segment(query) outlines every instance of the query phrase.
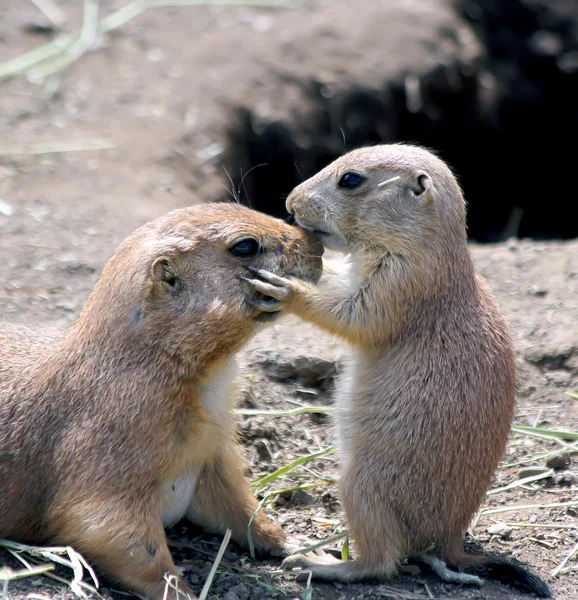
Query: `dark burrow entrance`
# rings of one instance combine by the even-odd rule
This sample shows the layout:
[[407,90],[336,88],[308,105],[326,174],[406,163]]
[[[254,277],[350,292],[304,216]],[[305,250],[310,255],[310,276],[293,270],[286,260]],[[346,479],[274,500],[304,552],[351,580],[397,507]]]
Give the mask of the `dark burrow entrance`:
[[[258,123],[250,110],[241,110],[235,127],[230,132],[225,164],[241,191],[241,201],[271,215],[287,217],[283,201],[292,188],[346,151],[367,144],[407,141],[433,148],[455,170],[468,202],[468,229],[471,240],[493,243],[513,236],[540,239],[565,239],[578,237],[578,219],[574,216],[578,126],[578,14],[575,0],[468,0],[457,3],[461,16],[471,24],[487,48],[485,62],[470,74],[446,65],[422,77],[417,99],[408,89],[407,81],[391,82],[379,89],[348,88],[327,98],[321,86],[311,81],[306,87],[311,109],[291,122]],[[241,174],[252,170],[240,186]]]

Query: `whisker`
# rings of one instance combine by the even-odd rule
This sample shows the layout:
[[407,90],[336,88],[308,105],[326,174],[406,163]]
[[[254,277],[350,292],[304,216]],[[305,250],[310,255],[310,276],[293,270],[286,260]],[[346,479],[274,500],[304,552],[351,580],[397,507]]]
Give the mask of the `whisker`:
[[247,176],[254,170],[260,167],[264,166],[268,166],[268,163],[263,163],[256,165],[251,168],[243,175],[241,170],[241,180],[237,189],[237,193],[240,198],[241,187],[244,190],[247,200],[249,207],[252,208],[251,202],[246,187],[244,183]]
[[227,176],[231,184],[231,190],[227,189],[228,193],[232,196],[233,200],[238,204],[240,204],[240,198],[236,195],[235,190],[234,182],[233,181],[225,166],[223,164],[223,169]]

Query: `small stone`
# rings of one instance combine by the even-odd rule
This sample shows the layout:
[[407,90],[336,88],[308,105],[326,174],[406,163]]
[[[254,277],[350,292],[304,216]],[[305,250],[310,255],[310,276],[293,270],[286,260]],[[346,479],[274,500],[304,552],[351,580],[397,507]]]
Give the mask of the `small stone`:
[[275,504],[277,506],[284,506],[287,504],[287,500],[280,495],[276,497]]
[[511,534],[513,529],[505,523],[501,522],[492,525],[487,528],[487,532],[493,535],[499,535],[503,539],[511,539]]
[[554,484],[558,486],[566,486],[570,487],[578,484],[578,476],[576,473],[568,472],[564,472],[562,473],[558,473],[553,479]]
[[525,468],[519,469],[518,474],[519,479],[523,479],[525,478],[543,474],[548,472],[550,468],[538,466],[531,466]]
[[5,216],[12,216],[13,212],[13,208],[9,203],[4,200],[0,198],[0,214],[1,214]]
[[315,498],[303,490],[298,490],[293,493],[293,495],[291,499],[291,503],[295,505],[310,505],[316,502]]
[[267,462],[271,462],[273,458],[271,451],[268,445],[264,440],[260,439],[255,442],[254,446],[257,452],[258,456],[261,461]]
[[240,600],[239,597],[236,593],[229,591],[223,596],[223,600]]
[[250,588],[246,585],[241,583],[231,587],[228,591],[229,594],[233,594],[233,597],[237,598],[240,600],[248,600],[250,593]]
[[541,56],[555,56],[559,54],[563,48],[563,44],[562,40],[558,35],[546,30],[538,30],[529,38],[529,45],[534,54]]
[[546,466],[552,469],[557,470],[561,470],[567,468],[570,464],[571,461],[570,456],[567,452],[561,452],[550,457],[546,462]]

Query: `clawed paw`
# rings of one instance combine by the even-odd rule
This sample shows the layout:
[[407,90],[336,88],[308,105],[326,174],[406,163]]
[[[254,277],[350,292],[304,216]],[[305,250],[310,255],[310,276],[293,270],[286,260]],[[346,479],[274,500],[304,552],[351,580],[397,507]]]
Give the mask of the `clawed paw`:
[[291,569],[299,567],[303,569],[309,568],[318,565],[334,565],[340,563],[340,560],[322,551],[318,551],[316,552],[298,553],[290,555],[282,563],[283,568],[287,569]]
[[292,299],[294,292],[294,283],[289,279],[278,276],[266,270],[247,267],[257,277],[240,277],[246,281],[257,291],[265,296],[286,304]]

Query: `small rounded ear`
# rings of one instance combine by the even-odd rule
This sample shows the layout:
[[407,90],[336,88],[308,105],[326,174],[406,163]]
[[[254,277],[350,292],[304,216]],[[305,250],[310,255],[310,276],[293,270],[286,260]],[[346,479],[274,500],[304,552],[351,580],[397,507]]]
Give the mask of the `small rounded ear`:
[[421,196],[428,191],[431,186],[431,180],[429,176],[426,172],[417,170],[411,173],[409,180],[409,185],[413,193],[417,197]]
[[155,259],[151,268],[151,274],[153,281],[159,284],[164,285],[169,288],[176,289],[179,280],[173,263],[170,257],[162,256]]

